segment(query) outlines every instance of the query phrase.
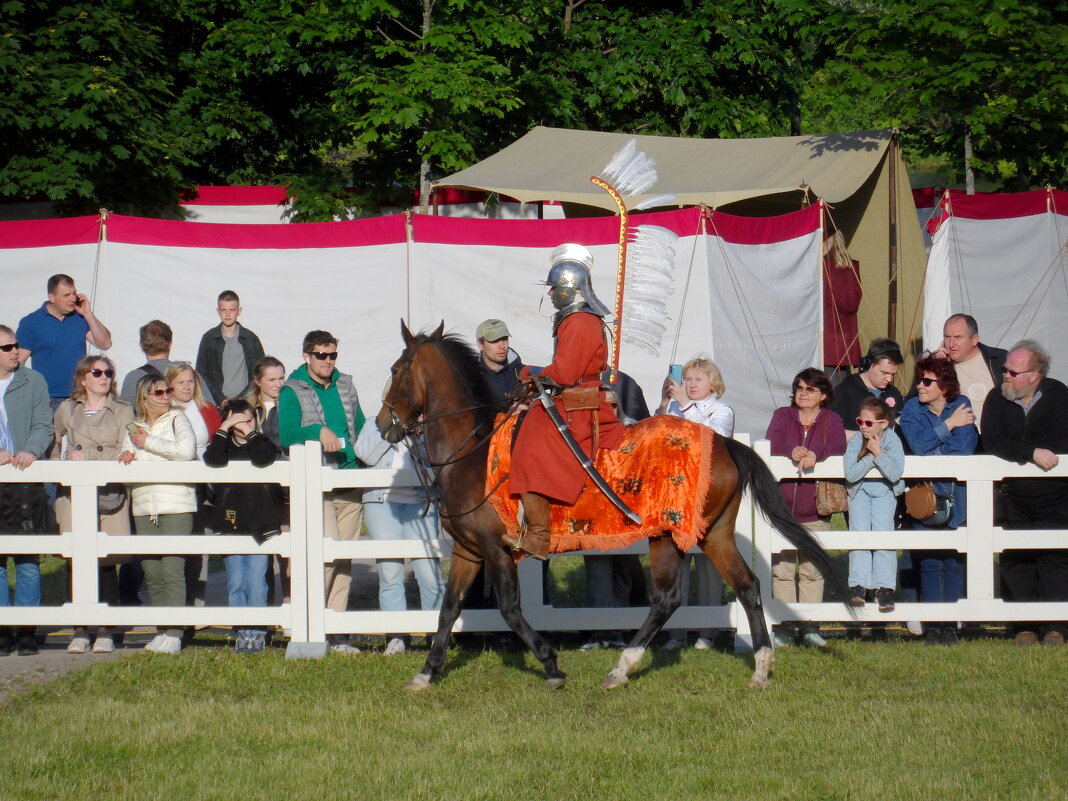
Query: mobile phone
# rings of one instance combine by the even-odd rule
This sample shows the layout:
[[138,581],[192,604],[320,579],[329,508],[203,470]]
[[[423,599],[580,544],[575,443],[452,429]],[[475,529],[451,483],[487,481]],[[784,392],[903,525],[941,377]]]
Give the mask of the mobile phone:
[[126,424],[126,429],[129,434],[133,435],[142,431],[141,427],[136,424],[131,422]]
[[683,378],[682,371],[682,364],[671,364],[669,368],[669,376],[674,383],[681,383]]

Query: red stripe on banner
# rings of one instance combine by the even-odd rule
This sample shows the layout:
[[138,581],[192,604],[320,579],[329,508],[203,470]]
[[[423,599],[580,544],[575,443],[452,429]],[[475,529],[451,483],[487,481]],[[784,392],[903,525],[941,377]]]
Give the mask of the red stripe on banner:
[[1045,189],[1019,193],[981,194],[969,195],[958,190],[950,190],[951,215],[955,217],[971,219],[1003,219],[1023,217],[1046,213],[1048,209],[1049,194]]
[[914,202],[917,209],[926,208],[933,208],[936,204],[938,196],[934,187],[911,189]]
[[399,214],[384,217],[350,221],[314,223],[253,224],[192,224],[181,221],[159,220],[111,215],[107,222],[107,238],[109,242],[145,245],[231,249],[284,249],[368,246],[406,242],[405,217]]
[[48,247],[96,243],[99,239],[100,222],[98,215],[84,217],[0,222],[0,248],[19,248]]
[[259,205],[274,206],[283,205],[287,202],[286,187],[282,186],[199,186],[194,190],[190,190],[182,193],[180,201],[181,205],[240,206],[254,206]]
[[733,244],[752,245],[768,244],[785,241],[807,235],[820,228],[820,213],[818,203],[798,211],[772,217],[744,217],[732,215],[717,211],[711,212],[710,232]]
[[[471,245],[499,245],[513,247],[553,247],[566,241],[589,246],[617,243],[619,239],[619,222],[617,217],[611,216],[557,220],[488,220],[473,218],[455,218],[415,214],[413,218],[413,240],[422,243]],[[629,219],[630,227],[645,224],[654,224],[667,228],[680,236],[692,236],[698,233],[700,210],[695,207],[675,211],[632,214]]]

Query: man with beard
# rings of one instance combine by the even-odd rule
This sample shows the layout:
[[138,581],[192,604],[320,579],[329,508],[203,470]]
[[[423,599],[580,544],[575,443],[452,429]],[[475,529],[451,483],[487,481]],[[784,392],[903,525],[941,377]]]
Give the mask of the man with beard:
[[[1048,377],[1049,357],[1045,349],[1032,340],[1024,340],[1014,345],[1004,362],[1001,388],[990,391],[983,410],[981,436],[985,452],[1019,464],[1032,463],[1047,471],[1059,465],[1058,453],[1068,453],[1068,390],[1063,383]],[[1004,598],[1016,602],[1068,601],[1068,551],[1047,549],[1004,550],[1000,561]],[[1068,529],[1068,478],[1013,478],[1000,483],[1005,505],[1006,527],[1013,529]],[[1017,623],[1015,642],[1019,645],[1032,645],[1040,639],[1044,645],[1062,646],[1068,633],[1065,622]]]
[[519,382],[519,373],[523,366],[519,356],[509,348],[510,334],[506,324],[502,320],[490,318],[480,323],[476,330],[476,342],[480,355],[480,368],[487,381],[498,395],[504,398],[511,398]]

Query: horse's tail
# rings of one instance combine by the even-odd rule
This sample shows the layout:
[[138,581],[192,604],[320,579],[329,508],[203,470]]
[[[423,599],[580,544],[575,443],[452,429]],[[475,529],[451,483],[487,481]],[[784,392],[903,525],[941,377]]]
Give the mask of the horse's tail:
[[853,608],[848,605],[848,584],[842,573],[835,565],[828,554],[805,527],[796,521],[782,499],[777,481],[767,465],[756,452],[742,443],[730,438],[724,438],[728,451],[738,470],[739,475],[738,490],[749,489],[761,511],[771,524],[805,557],[816,567],[830,589],[832,596],[845,603],[852,613]]

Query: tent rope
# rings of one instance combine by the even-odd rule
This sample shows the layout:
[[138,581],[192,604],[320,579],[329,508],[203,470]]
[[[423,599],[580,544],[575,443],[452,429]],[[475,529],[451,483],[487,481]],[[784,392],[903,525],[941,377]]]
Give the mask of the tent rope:
[[694,266],[698,238],[704,231],[704,216],[706,208],[702,203],[697,221],[697,227],[695,234],[683,289],[682,298],[671,351],[670,364],[676,363],[677,351],[679,344],[689,286]]

